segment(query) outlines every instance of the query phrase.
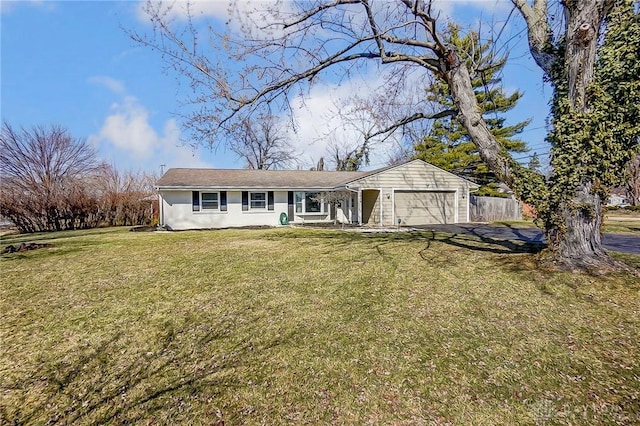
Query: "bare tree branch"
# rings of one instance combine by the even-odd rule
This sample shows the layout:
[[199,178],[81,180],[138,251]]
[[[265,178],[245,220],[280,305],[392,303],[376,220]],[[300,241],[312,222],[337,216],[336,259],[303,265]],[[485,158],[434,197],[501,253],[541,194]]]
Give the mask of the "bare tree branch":
[[232,132],[233,139],[230,143],[230,149],[246,162],[246,167],[250,169],[274,169],[287,167],[295,163],[296,155],[295,151],[287,139],[287,133],[274,116],[267,115],[253,119],[245,118]]
[[422,120],[427,120],[443,118],[449,116],[455,116],[458,112],[454,110],[446,110],[433,114],[417,113],[397,121],[386,127],[371,133],[365,134],[365,141],[378,136],[389,134],[398,129],[406,125],[415,121]]
[[530,50],[534,59],[538,65],[547,75],[551,74],[553,66],[557,59],[557,55],[551,51],[552,45],[550,25],[547,19],[547,0],[534,0],[533,6],[526,0],[511,0],[518,9],[527,23],[528,35]]

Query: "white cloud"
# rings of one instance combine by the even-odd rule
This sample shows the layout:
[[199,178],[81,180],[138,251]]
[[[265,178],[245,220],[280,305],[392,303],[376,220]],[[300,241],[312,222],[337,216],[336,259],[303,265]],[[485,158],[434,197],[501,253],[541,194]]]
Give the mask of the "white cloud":
[[148,112],[143,106],[139,104],[136,98],[127,95],[121,103],[114,103],[111,108],[112,113],[106,119],[100,133],[100,137],[104,140],[112,144],[120,150],[125,151],[133,155],[136,160],[144,160],[150,157],[153,153],[154,147],[158,145],[161,139],[150,125],[148,121]]
[[[193,17],[205,16],[212,17],[224,22],[228,22],[232,16],[245,15],[262,11],[267,8],[283,10],[288,8],[289,1],[285,0],[209,0],[178,0],[172,3],[164,3],[163,8],[168,12],[168,16],[179,19],[186,19],[189,14]],[[139,1],[137,9],[137,15],[140,20],[144,22],[149,21],[145,9],[148,1]],[[161,2],[153,2],[158,5]]]
[[[324,157],[325,163],[331,162],[328,148],[333,142],[354,149],[363,142],[364,133],[376,130],[391,123],[395,118],[384,115],[389,112],[403,115],[409,106],[412,114],[423,100],[415,98],[420,94],[418,88],[424,87],[424,78],[415,74],[407,73],[404,87],[397,87],[397,92],[391,95],[387,93],[389,86],[389,74],[380,72],[377,67],[372,67],[368,73],[352,77],[349,81],[343,84],[317,83],[305,97],[300,96],[292,100],[291,104],[297,128],[295,133],[291,132],[290,137],[294,147],[303,154],[300,159],[303,167],[313,167],[320,157]],[[370,169],[386,165],[396,151],[400,138],[391,137],[383,141],[372,139],[370,147]],[[373,112],[368,111],[364,103],[371,102],[372,98],[385,99],[386,106],[374,101]]]
[[[168,16],[180,19],[186,19],[189,9],[191,14],[194,17],[201,15],[213,17],[222,20],[226,20],[229,16],[230,2],[223,0],[179,0],[172,3],[166,3],[161,6],[168,11]],[[147,4],[146,0],[138,1],[138,5],[136,10],[138,19],[143,22],[149,22],[147,13],[145,11]],[[159,6],[161,2],[153,2]]]
[[124,85],[122,82],[107,76],[95,76],[89,78],[89,82],[94,84],[98,84],[103,86],[107,88],[115,94],[123,96],[127,93]]
[[121,101],[113,104],[110,113],[106,118],[98,134],[90,136],[89,140],[109,162],[113,162],[117,167],[155,169],[162,163],[170,167],[210,167],[192,148],[182,145],[180,139],[180,131],[175,120],[171,118],[165,122],[162,133],[158,133],[150,123],[150,113],[134,96],[125,96]]
[[[281,23],[283,15],[289,14],[294,8],[294,3],[290,0],[176,0],[175,2],[165,3],[158,1],[152,2],[151,7],[160,7],[160,14],[169,20],[185,21],[189,15],[196,20],[201,17],[212,18],[228,25],[228,29],[236,33],[254,34],[259,33],[263,36],[272,37],[280,35],[283,29],[281,25],[269,25],[273,23]],[[149,23],[149,16],[146,11],[148,4],[146,0],[138,2],[136,10],[137,19],[144,23]]]
[[16,7],[25,5],[32,6],[45,10],[54,10],[56,4],[42,0],[2,0],[0,3],[0,14],[7,14],[13,11]]

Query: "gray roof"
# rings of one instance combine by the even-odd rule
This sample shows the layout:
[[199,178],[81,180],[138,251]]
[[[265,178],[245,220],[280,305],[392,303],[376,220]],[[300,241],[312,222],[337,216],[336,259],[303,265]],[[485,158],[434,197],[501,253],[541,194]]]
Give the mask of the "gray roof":
[[380,170],[366,172],[326,171],[282,170],[219,169],[170,168],[157,183],[158,188],[221,188],[234,189],[251,188],[274,189],[332,189],[371,174],[379,172]]

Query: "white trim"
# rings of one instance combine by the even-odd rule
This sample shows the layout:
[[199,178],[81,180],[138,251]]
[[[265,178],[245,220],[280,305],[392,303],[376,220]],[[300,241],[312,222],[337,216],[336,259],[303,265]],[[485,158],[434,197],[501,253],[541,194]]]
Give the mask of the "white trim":
[[468,187],[465,188],[466,194],[466,223],[469,223],[470,221],[470,192]]
[[362,216],[363,207],[362,188],[358,188],[357,192],[358,196],[358,205],[359,203],[358,210],[358,225],[361,226],[363,225]]
[[454,194],[455,195],[454,214],[454,219],[453,217],[454,222],[452,223],[458,223],[459,207],[459,193],[457,189]]
[[163,207],[164,202],[164,198],[161,193],[162,192],[158,191],[159,203],[159,221],[158,225],[161,227],[165,226],[164,219],[164,205]]
[[[248,191],[248,211],[261,212],[268,211],[268,191]],[[252,194],[264,194],[264,207],[252,207],[252,200],[251,198]],[[257,201],[263,201],[261,200],[254,200]]]
[[395,194],[396,188],[392,186],[391,191],[392,213],[392,226],[398,226],[396,214],[395,203]]
[[[220,212],[220,192],[216,191],[199,191],[199,210],[193,213],[199,213]],[[204,194],[216,194],[215,201],[207,201],[210,202],[215,202],[217,206],[216,208],[204,208],[204,202],[203,198]]]
[[[327,203],[324,198],[320,198],[318,202],[320,206],[320,211],[314,212],[306,212],[306,202],[308,194],[320,194],[328,191],[294,191],[294,201],[293,205],[294,209],[294,216],[313,216],[330,215],[330,206],[328,211],[326,211],[325,207]],[[297,213],[297,204],[296,195],[300,193],[304,194],[302,200],[301,199],[302,211]]]
[[379,193],[380,211],[380,218],[379,225],[380,225],[384,226],[383,206],[384,201],[383,194],[383,189],[381,186],[379,189]]

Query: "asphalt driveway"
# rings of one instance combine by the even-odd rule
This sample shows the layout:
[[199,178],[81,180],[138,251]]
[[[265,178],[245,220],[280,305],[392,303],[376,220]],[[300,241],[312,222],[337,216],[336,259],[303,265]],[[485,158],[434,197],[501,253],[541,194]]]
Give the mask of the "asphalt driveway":
[[[501,225],[475,224],[450,224],[448,225],[434,225],[416,226],[415,228],[432,230],[449,233],[474,235],[478,237],[543,243],[545,240],[542,230],[535,228],[518,228]],[[640,254],[640,236],[623,234],[603,234],[603,245],[608,250],[636,254]]]

